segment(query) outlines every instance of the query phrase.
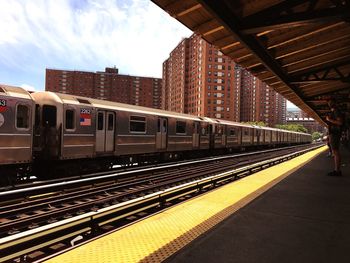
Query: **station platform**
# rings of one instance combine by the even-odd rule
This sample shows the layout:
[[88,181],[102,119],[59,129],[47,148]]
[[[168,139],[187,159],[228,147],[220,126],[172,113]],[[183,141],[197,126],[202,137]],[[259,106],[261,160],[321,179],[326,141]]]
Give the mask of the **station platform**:
[[170,208],[162,212],[107,235],[81,245],[58,256],[51,258],[47,262],[185,262],[335,262],[349,262],[350,258],[350,152],[342,149],[343,177],[330,177],[326,175],[333,167],[333,159],[326,156],[328,147],[324,146],[286,162],[266,169]]

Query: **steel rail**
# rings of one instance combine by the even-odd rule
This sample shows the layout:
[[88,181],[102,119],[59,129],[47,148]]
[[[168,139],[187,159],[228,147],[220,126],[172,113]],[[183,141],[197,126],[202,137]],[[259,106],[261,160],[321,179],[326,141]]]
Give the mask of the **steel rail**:
[[88,175],[84,175],[77,177],[72,177],[76,179],[70,180],[68,178],[64,178],[59,182],[56,181],[60,179],[53,179],[54,183],[47,182],[43,182],[31,183],[30,186],[26,185],[18,185],[19,189],[15,188],[16,189],[8,189],[9,187],[2,188],[2,191],[0,191],[0,201],[3,201],[7,199],[14,199],[19,198],[30,195],[32,193],[38,194],[43,193],[54,190],[55,191],[62,189],[69,186],[70,187],[76,185],[89,184],[93,184],[110,179],[113,180],[118,179],[118,177],[124,177],[133,174],[140,173],[148,171],[155,171],[170,168],[196,164],[197,163],[202,163],[210,161],[227,159],[230,158],[248,156],[254,155],[258,153],[263,153],[274,152],[279,150],[290,149],[296,148],[302,145],[296,145],[298,146],[283,147],[277,148],[261,151],[257,151],[245,153],[225,155],[224,156],[208,157],[203,159],[186,161],[162,165],[157,164],[157,165],[149,167],[143,167],[137,170],[133,169],[125,171],[114,173],[116,172],[110,173],[111,172],[96,173]]

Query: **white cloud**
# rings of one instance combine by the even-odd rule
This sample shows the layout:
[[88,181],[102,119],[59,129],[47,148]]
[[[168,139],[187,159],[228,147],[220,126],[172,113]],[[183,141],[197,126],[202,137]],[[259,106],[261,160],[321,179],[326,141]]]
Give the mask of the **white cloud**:
[[293,108],[300,109],[298,107],[288,100],[287,101],[287,109],[295,109]]
[[30,1],[12,0],[10,1],[0,1],[0,49],[0,70],[4,68],[15,71],[29,72],[33,75],[40,75],[44,85],[44,71],[46,67],[54,68],[79,69],[92,71],[103,70],[105,66],[116,66],[122,74],[161,77],[162,63],[168,57],[171,50],[178,44],[182,37],[188,37],[192,32],[172,18],[149,0],[116,1],[112,0],[82,0],[78,1],[62,0],[34,0]]

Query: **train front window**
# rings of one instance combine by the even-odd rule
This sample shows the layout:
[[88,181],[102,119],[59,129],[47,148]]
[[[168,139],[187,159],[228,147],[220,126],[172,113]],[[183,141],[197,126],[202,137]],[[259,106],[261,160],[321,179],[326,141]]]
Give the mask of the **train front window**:
[[65,126],[66,130],[73,130],[75,127],[75,114],[74,110],[66,110],[66,122]]
[[16,118],[16,127],[22,129],[28,129],[29,127],[29,108],[28,106],[19,104],[17,107]]
[[54,127],[56,127],[57,114],[56,113],[57,111],[55,106],[48,105],[44,105],[43,108],[42,112],[42,116],[43,126]]

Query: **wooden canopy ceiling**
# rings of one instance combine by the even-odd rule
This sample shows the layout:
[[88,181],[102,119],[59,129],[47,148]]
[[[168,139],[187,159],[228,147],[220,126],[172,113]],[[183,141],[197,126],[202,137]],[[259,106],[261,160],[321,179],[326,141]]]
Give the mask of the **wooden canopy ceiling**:
[[350,0],[284,0],[185,0],[151,0],[156,4],[190,29],[218,48],[226,55],[245,68],[304,111],[321,123],[325,123],[325,116],[330,112],[326,102],[330,97],[335,98],[348,113],[350,97]]

